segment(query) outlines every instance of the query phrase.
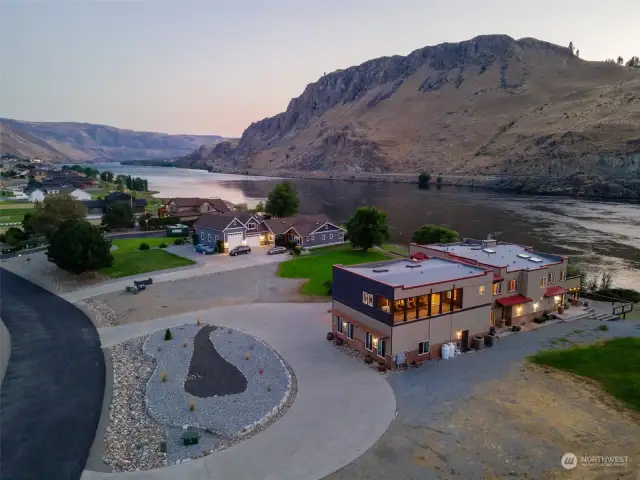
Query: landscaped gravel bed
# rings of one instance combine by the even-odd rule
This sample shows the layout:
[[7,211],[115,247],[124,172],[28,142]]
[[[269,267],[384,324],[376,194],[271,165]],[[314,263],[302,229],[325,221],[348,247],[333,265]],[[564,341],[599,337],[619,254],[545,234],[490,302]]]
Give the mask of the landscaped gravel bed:
[[77,301],[75,305],[86,313],[93,321],[94,325],[98,328],[115,326],[119,324],[118,317],[114,311],[107,305],[100,301],[92,299]]
[[142,470],[161,467],[166,464],[165,455],[160,452],[160,443],[166,440],[166,427],[159,424],[146,414],[145,391],[146,383],[153,372],[154,362],[151,358],[143,355],[142,346],[147,337],[139,337],[114,346],[110,349],[113,365],[113,394],[109,414],[109,420],[105,435],[105,448],[103,461],[117,471]]
[[201,326],[191,324],[171,329],[172,339],[165,341],[165,330],[158,331],[148,336],[144,344],[144,352],[155,357],[158,364],[147,385],[146,400],[149,414],[161,423],[176,427],[188,425],[210,430],[217,437],[225,437],[232,439],[246,435],[268,421],[287,406],[292,390],[292,376],[285,363],[276,352],[264,343],[252,336],[234,329],[219,327],[212,331],[209,337],[214,348],[223,360],[211,361],[212,374],[228,367],[218,363],[225,360],[239,370],[247,381],[246,389],[240,393],[199,398],[188,394],[184,387],[193,354],[194,339]]

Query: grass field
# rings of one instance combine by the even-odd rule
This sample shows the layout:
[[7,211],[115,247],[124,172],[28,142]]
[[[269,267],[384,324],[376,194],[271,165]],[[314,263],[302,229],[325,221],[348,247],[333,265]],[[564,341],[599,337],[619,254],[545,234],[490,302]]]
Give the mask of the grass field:
[[534,363],[555,368],[598,381],[608,393],[635,409],[640,411],[640,351],[640,338],[618,338],[600,344],[584,346],[575,346],[568,349],[543,351],[529,358]]
[[[173,244],[175,238],[161,237],[153,237],[155,238],[117,239],[112,241],[112,245],[119,247],[112,252],[114,257],[114,265],[108,268],[101,269],[101,273],[112,278],[118,278],[140,274],[155,271],[192,265],[196,263],[189,259],[169,253],[162,249],[156,248],[163,243],[169,245]],[[143,251],[138,250],[140,243],[147,243],[152,249]]]
[[0,209],[0,224],[18,222],[22,222],[25,214],[30,212],[32,208],[17,208],[13,205],[14,208],[4,208]]
[[336,264],[350,265],[369,262],[375,262],[385,260],[392,257],[379,251],[371,250],[367,252],[360,250],[354,249],[349,245],[340,245],[342,246],[313,249],[308,256],[300,256],[280,264],[278,275],[284,278],[303,278],[309,280],[301,287],[301,293],[316,296],[327,296],[329,293],[324,283],[332,279],[332,267]]
[[22,200],[2,200],[0,203],[0,210],[7,209],[20,208],[33,208],[34,204],[27,201]]

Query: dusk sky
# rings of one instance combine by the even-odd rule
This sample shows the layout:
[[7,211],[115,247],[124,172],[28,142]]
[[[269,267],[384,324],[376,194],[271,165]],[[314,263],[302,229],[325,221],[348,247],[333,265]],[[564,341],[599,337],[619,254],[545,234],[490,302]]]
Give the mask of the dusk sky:
[[515,38],[532,37],[566,46],[572,40],[586,60],[603,60],[609,57],[640,55],[640,0],[455,0],[325,0],[321,2],[306,0],[193,0],[100,1],[96,0],[0,0],[0,116],[33,121],[72,121],[107,124],[121,128],[174,133],[238,135],[251,123],[284,110],[291,98],[299,95],[307,84],[315,81],[325,73],[355,65],[375,57],[408,53],[423,46],[469,39],[480,34],[503,33]]

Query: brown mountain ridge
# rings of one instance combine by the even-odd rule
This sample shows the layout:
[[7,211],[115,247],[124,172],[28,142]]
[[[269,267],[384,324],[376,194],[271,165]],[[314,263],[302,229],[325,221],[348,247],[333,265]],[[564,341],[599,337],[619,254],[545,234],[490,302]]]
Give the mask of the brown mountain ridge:
[[378,58],[350,68],[333,72],[308,85],[300,96],[291,100],[286,111],[249,125],[237,143],[223,143],[205,147],[179,160],[178,165],[209,167],[223,171],[248,169],[269,172],[323,172],[389,174],[427,172],[447,174],[547,175],[568,176],[584,173],[609,177],[640,178],[640,70],[610,63],[585,61],[571,54],[567,48],[530,38],[517,40],[505,35],[488,35],[457,43],[446,43],[417,50],[408,55]]

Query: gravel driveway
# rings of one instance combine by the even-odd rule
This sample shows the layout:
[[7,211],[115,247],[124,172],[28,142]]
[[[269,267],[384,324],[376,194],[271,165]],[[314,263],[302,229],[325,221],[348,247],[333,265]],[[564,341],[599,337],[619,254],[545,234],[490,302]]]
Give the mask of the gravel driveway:
[[277,276],[278,263],[264,265],[236,270],[231,270],[194,278],[154,284],[145,291],[137,295],[133,295],[122,292],[116,292],[96,297],[89,301],[95,310],[102,309],[113,312],[110,316],[112,325],[138,322],[178,314],[207,309],[212,307],[261,302],[308,302],[310,299],[297,293],[304,280],[281,278]]
[[[398,415],[375,446],[355,461],[327,478],[331,480],[396,478],[400,479],[485,478],[551,478],[565,473],[560,467],[560,458],[566,451],[581,455],[628,455],[634,462],[627,471],[619,470],[610,473],[634,475],[640,464],[640,422],[629,421],[629,413],[612,407],[609,397],[587,383],[576,382],[572,377],[525,364],[524,359],[538,350],[569,345],[565,342],[550,343],[553,338],[560,338],[577,343],[617,336],[640,336],[638,321],[607,322],[609,332],[594,330],[603,323],[591,320],[579,321],[557,324],[503,338],[497,347],[467,354],[447,361],[434,361],[414,371],[409,371],[387,377],[396,395]],[[581,470],[585,478],[595,478]]]

